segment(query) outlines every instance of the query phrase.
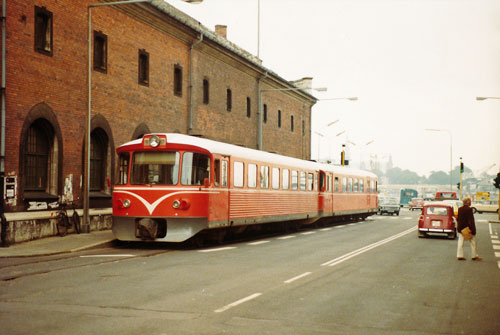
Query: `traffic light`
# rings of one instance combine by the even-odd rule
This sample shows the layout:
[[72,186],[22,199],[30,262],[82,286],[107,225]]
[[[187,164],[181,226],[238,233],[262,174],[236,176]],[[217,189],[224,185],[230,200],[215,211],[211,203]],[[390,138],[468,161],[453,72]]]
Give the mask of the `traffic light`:
[[341,165],[344,166],[345,164],[345,152],[343,149],[341,152]]
[[458,182],[457,185],[457,189],[460,190],[460,182]]
[[460,164],[460,173],[463,173],[464,171],[464,164],[462,161]]
[[494,187],[500,189],[500,172],[499,172],[494,180],[494,181],[493,185],[496,186]]

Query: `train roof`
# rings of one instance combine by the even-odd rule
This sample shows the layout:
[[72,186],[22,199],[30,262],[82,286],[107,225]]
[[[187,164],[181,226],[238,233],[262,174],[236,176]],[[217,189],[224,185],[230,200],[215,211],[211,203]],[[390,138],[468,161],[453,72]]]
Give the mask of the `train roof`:
[[[376,178],[376,175],[368,171],[329,164],[324,164],[276,154],[254,149],[239,146],[198,137],[175,133],[155,133],[150,135],[162,135],[167,137],[167,144],[170,143],[188,145],[199,147],[211,152],[209,153],[244,158],[249,160],[266,162],[271,164],[282,165],[299,168],[313,170],[321,170],[338,174],[352,175],[362,177],[367,177]],[[142,143],[142,139],[136,139],[120,146],[120,148],[131,145],[138,145]]]

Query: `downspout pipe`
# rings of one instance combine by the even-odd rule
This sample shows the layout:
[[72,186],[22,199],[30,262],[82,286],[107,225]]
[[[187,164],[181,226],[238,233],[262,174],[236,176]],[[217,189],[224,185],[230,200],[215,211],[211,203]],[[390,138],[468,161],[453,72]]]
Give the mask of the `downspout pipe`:
[[1,76],[1,122],[0,155],[0,208],[1,230],[1,246],[8,246],[7,233],[8,224],[4,214],[5,212],[4,188],[5,176],[5,140],[6,118],[6,66],[6,0],[2,0],[2,14],[1,18],[2,24],[2,42],[1,51],[2,55],[1,68],[2,75]]
[[263,150],[263,138],[262,140],[263,134],[262,136],[263,130],[263,113],[262,98],[261,81],[266,78],[267,78],[268,74],[267,70],[263,76],[257,79],[258,102],[258,144],[258,150]]
[[195,47],[202,42],[204,37],[203,33],[201,33],[200,38],[200,39],[191,45],[190,50],[190,61],[189,82],[189,117],[188,134],[191,134],[193,129],[193,52]]

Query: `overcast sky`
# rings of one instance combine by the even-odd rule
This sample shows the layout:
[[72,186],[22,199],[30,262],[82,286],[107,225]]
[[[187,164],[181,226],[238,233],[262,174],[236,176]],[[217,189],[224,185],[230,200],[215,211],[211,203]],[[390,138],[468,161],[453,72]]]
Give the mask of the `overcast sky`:
[[[427,175],[434,170],[450,171],[450,136],[448,132],[429,132],[425,128],[446,129],[451,133],[453,149],[453,166],[458,165],[461,156],[466,166],[476,171],[496,164],[489,172],[495,174],[500,166],[500,100],[475,101],[476,96],[500,97],[500,0],[260,0],[260,56],[265,66],[289,81],[313,76],[313,87],[328,87],[328,93],[313,93],[319,99],[357,96],[360,100],[353,102],[344,100],[320,101],[313,107],[312,131],[320,131],[326,135],[320,143],[320,158],[331,156],[338,161],[341,144],[348,140],[358,145],[349,147],[352,162],[375,155],[381,159],[391,155],[395,166]],[[196,19],[213,31],[216,24],[228,25],[228,39],[253,54],[257,55],[258,0],[206,0],[198,5],[187,4],[179,0],[167,0],[173,5]],[[315,159],[318,154],[318,136],[312,135],[312,154]],[[341,120],[330,127],[325,127],[328,122]],[[344,135],[335,135],[345,130]]]

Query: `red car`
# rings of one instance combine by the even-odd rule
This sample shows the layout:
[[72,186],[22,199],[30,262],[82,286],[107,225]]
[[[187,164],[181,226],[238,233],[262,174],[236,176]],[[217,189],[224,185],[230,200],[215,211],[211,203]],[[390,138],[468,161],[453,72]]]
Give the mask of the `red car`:
[[431,203],[426,203],[423,207],[421,215],[418,222],[418,237],[425,237],[429,234],[446,234],[451,239],[455,239],[457,234],[456,231],[456,224],[452,205],[440,202],[435,202]]
[[424,205],[424,199],[422,198],[412,198],[409,204],[409,209],[413,211],[413,210],[418,209],[422,209]]

